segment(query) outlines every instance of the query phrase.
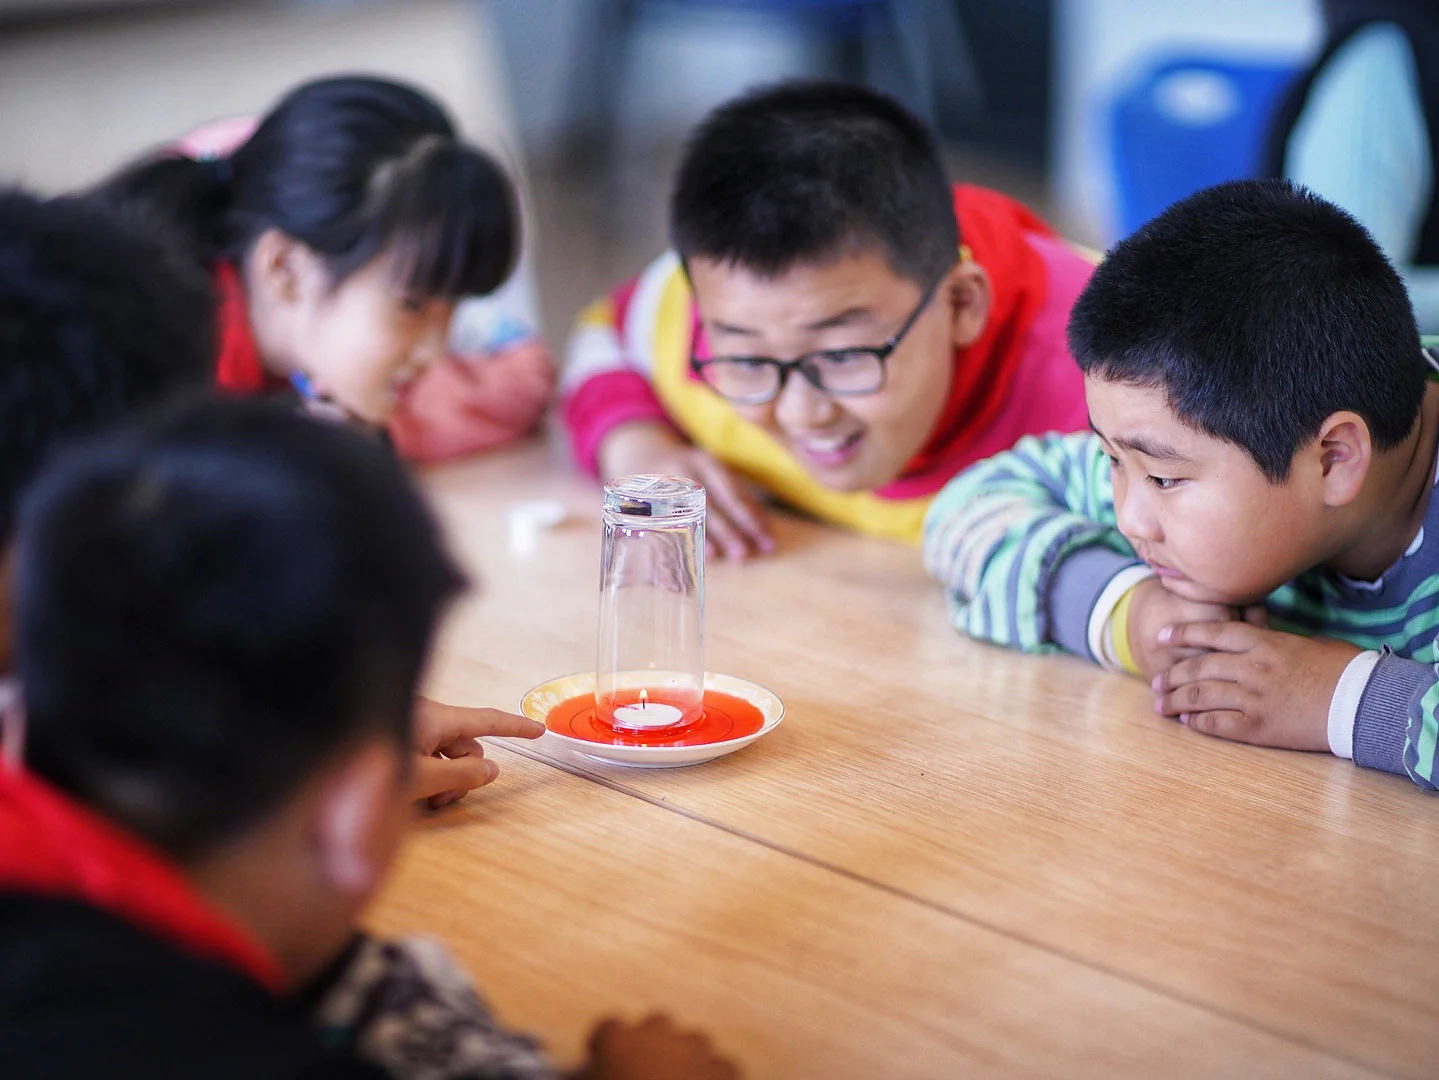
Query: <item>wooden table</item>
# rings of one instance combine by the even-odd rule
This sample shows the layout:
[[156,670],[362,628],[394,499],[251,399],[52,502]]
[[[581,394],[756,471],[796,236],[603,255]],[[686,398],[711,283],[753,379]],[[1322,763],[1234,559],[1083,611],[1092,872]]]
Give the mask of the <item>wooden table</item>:
[[[786,701],[785,723],[746,751],[694,769],[647,771],[584,764],[531,743],[491,750],[504,772],[496,784],[424,823],[371,919],[381,932],[432,932],[450,941],[507,1022],[540,1034],[562,1061],[576,1060],[596,1018],[661,1009],[708,1032],[754,1077],[1246,1077],[1431,1076],[1439,1072],[1439,991],[1430,986],[1439,952],[1439,802],[1408,784],[1328,757],[1263,750],[1211,740],[1154,715],[1144,686],[1066,657],[1028,658],[964,639],[948,625],[942,597],[911,550],[780,517],[780,554],[748,565],[708,565],[708,667],[762,682]],[[449,623],[430,680],[434,697],[511,708],[530,685],[594,665],[600,493],[567,470],[555,449],[532,445],[426,475],[456,551],[480,582]],[[538,495],[563,499],[572,518],[526,554],[507,550],[505,508]]]

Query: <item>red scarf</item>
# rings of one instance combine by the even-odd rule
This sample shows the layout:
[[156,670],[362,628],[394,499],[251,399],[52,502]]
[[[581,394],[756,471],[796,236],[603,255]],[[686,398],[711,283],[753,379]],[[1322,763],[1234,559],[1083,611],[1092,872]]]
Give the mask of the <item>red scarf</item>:
[[226,393],[243,397],[262,395],[284,388],[287,384],[284,379],[271,373],[263,366],[251,328],[243,286],[236,268],[232,263],[222,261],[216,264],[214,271],[215,288],[218,295],[217,320],[217,341],[219,353],[216,365],[216,387]]
[[242,928],[212,908],[164,856],[30,774],[0,765],[0,892],[78,900],[109,913],[188,952],[238,970],[277,994],[286,986],[286,976],[277,961]]
[[1006,402],[1031,326],[1045,299],[1047,281],[1044,263],[1025,239],[1026,234],[1053,235],[1053,230],[1027,207],[1001,193],[971,185],[954,186],[954,207],[958,218],[961,242],[969,248],[976,263],[987,271],[991,289],[991,305],[984,331],[970,347],[956,351],[954,374],[947,404],[926,447],[903,469],[902,479],[927,471],[955,443],[987,428]]

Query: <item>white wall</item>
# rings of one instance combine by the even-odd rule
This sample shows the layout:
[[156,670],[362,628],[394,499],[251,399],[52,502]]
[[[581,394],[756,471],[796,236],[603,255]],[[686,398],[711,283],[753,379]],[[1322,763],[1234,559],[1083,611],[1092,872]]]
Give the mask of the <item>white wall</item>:
[[484,5],[464,0],[410,0],[402,4],[321,4],[294,6],[247,0],[220,8],[161,8],[88,20],[69,20],[0,34],[0,176],[48,190],[91,182],[143,151],[213,118],[264,111],[287,88],[318,74],[357,69],[387,74],[417,83],[445,102],[467,134],[519,166],[509,93],[496,39]]
[[[487,4],[478,0],[406,0],[400,3],[245,0],[221,7],[160,5],[98,18],[64,20],[0,32],[0,180],[54,192],[89,184],[144,152],[212,119],[263,112],[286,90],[313,76],[341,71],[369,71],[416,83],[444,102],[465,134],[503,159],[524,189],[524,171],[500,46]],[[533,282],[527,256],[508,289],[517,307],[534,317]]]
[[1108,100],[1136,67],[1157,51],[1200,49],[1234,57],[1293,60],[1312,54],[1323,33],[1316,0],[1056,0],[1053,180],[1055,196],[1068,232],[1089,243],[1105,247],[1115,239],[1114,195],[1103,121]]

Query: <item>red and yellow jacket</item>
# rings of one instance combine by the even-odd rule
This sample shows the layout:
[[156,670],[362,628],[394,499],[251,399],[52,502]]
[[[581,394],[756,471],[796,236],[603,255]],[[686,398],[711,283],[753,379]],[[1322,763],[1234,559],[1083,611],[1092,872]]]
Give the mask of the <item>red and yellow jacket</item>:
[[975,344],[955,352],[951,396],[927,444],[894,482],[874,492],[839,492],[820,485],[789,452],[764,431],[742,419],[728,403],[689,372],[690,346],[700,332],[699,315],[678,255],[667,252],[634,279],[583,311],[573,336],[562,386],[564,419],[577,461],[593,473],[602,441],[617,425],[640,420],[668,421],[689,439],[785,502],[820,519],[870,534],[919,544],[925,510],[942,485],[969,464],[1006,449],[1026,434],[1083,429],[1088,424],[1082,377],[1064,342],[1068,313],[1093,268],[1093,258],[1068,244],[1027,208],[997,191],[957,184],[953,197],[963,243],[990,277],[993,295],[989,322]]

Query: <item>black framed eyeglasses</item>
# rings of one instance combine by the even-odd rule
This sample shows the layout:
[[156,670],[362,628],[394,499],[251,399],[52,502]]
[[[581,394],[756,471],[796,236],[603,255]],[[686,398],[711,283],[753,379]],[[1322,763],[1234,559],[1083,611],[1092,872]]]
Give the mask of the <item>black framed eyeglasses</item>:
[[881,390],[886,384],[888,359],[915,324],[949,274],[947,269],[925,292],[916,307],[895,333],[880,346],[811,351],[789,361],[757,356],[697,357],[691,347],[690,369],[704,382],[732,403],[744,405],[766,404],[779,396],[793,371],[797,371],[817,390],[838,397],[867,395]]

